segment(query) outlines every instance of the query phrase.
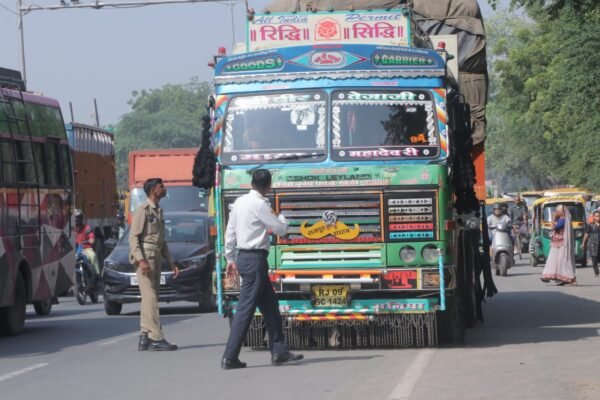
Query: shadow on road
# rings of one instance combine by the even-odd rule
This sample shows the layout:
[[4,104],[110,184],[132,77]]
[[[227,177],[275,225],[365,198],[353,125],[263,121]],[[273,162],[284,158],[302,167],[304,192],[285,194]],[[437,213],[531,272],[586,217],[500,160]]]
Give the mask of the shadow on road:
[[598,336],[598,327],[569,327],[573,325],[600,325],[600,303],[563,292],[555,291],[505,292],[486,305],[486,321],[474,329],[468,331],[467,345],[471,347],[491,347],[509,344],[553,342],[558,341],[571,341]]
[[[28,311],[25,329],[20,335],[13,337],[0,337],[0,358],[11,358],[26,357],[34,355],[55,353],[70,347],[111,340],[117,337],[125,335],[132,335],[131,341],[136,342],[135,337],[139,329],[139,312],[127,313],[117,316],[108,316],[104,314],[102,303],[98,305],[89,305],[81,306],[66,304],[69,308],[59,308],[53,309],[50,315],[41,317],[36,315],[33,311]],[[184,306],[161,305],[161,324],[165,326],[183,321],[188,319],[211,314],[199,314],[196,307],[191,304]],[[97,316],[89,315],[93,313],[99,314]]]

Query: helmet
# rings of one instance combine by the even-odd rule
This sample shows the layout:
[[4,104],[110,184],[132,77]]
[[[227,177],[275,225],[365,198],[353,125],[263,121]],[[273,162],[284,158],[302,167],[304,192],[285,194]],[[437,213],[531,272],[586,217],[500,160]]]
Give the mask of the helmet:
[[495,210],[500,209],[500,211],[503,207],[501,203],[497,203],[493,205],[493,210]]
[[82,223],[84,219],[84,215],[81,209],[75,209],[74,211],[74,215],[76,223]]

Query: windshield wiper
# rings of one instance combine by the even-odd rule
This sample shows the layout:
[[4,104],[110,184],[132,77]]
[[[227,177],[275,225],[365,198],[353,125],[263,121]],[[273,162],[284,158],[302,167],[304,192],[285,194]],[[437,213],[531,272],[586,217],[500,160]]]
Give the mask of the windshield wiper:
[[[312,158],[322,157],[325,156],[325,153],[315,153],[313,154],[298,154],[287,156],[276,158],[278,159],[269,160],[269,162],[276,162],[282,160],[286,162],[282,163],[285,165],[290,161]],[[264,162],[246,171],[250,176],[255,171],[261,168],[267,164],[267,162]]]

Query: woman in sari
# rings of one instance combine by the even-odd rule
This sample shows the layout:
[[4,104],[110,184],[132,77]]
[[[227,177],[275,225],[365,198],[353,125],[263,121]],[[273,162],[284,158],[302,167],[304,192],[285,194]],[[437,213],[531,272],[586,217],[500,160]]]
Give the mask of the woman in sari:
[[570,213],[567,207],[560,205],[556,207],[554,219],[554,225],[551,237],[551,246],[541,278],[542,282],[556,281],[558,285],[576,285],[575,266],[575,245]]

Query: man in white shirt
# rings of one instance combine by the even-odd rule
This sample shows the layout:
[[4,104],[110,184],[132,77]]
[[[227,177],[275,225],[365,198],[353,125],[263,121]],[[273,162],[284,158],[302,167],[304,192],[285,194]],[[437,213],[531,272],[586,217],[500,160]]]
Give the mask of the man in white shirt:
[[279,365],[303,359],[303,355],[291,353],[284,335],[278,301],[268,275],[268,256],[270,245],[269,237],[270,231],[280,236],[286,234],[288,223],[283,215],[276,216],[265,196],[271,189],[271,173],[265,169],[256,169],[252,175],[252,190],[235,201],[230,213],[225,236],[225,257],[227,261],[226,274],[231,277],[238,273],[241,277],[240,293],[229,336],[221,364],[222,369],[246,368],[246,364],[238,359],[242,344],[252,320],[257,306],[262,314],[267,329],[272,357],[272,365]]

